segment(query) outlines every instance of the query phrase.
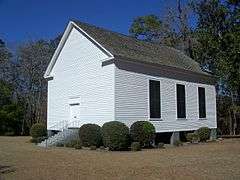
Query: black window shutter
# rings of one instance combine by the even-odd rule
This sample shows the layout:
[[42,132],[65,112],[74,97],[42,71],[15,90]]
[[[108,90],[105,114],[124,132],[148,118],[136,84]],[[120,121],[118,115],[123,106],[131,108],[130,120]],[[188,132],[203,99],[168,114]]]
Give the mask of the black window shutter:
[[150,92],[149,90],[150,95],[149,93],[150,103],[150,118],[161,118],[161,113],[160,96],[160,82],[158,81],[150,80],[149,83],[149,88]]
[[206,118],[206,104],[205,93],[205,89],[206,88],[198,87],[198,98],[199,102],[198,100],[199,104],[199,118]]
[[186,118],[186,110],[185,95],[185,86],[180,84],[177,84],[177,117],[180,118]]

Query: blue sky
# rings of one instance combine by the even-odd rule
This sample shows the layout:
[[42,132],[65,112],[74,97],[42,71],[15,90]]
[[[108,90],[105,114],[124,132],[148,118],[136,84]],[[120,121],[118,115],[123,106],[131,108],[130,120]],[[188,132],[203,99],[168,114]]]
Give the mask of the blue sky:
[[174,4],[176,0],[167,1],[163,0],[88,0],[82,1],[84,0],[0,0],[0,38],[9,44],[20,43],[30,39],[34,40],[42,38],[47,39],[52,39],[62,32],[70,19],[76,19],[119,32],[126,34],[128,34],[129,27],[134,17],[150,14],[155,14],[161,16],[167,11],[167,6]]

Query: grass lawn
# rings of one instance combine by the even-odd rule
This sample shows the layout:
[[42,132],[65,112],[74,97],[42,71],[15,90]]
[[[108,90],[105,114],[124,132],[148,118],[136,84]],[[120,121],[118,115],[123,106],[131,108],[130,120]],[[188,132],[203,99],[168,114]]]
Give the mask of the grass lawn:
[[1,175],[0,179],[33,180],[43,180],[52,179],[56,180],[94,179],[98,180],[105,179],[133,180],[146,179],[150,180],[153,179],[215,179],[217,180],[222,179],[240,179],[240,139],[227,139],[220,142],[214,142],[206,144],[192,145],[172,148],[145,150],[138,152],[113,152],[82,150],[78,150],[67,148],[50,148],[46,149],[38,147],[28,142],[30,137],[0,137],[0,173],[4,166],[9,166],[9,171],[13,170],[15,172],[7,172]]

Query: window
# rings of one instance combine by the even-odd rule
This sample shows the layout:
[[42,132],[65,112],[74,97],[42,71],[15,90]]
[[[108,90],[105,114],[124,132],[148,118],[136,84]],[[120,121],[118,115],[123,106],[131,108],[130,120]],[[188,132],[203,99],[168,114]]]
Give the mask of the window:
[[198,87],[198,94],[199,110],[199,118],[206,118],[206,105],[205,92],[205,88],[201,87]]
[[150,102],[150,118],[161,118],[161,113],[160,96],[160,82],[158,81],[150,80],[149,83],[149,94],[150,98],[149,96]]
[[185,96],[185,86],[180,84],[177,84],[177,118],[186,118],[186,111]]

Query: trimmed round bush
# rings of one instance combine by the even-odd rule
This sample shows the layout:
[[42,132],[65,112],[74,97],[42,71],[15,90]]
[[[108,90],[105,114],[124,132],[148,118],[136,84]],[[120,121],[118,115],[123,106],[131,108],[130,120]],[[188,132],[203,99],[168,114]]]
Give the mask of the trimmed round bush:
[[101,127],[95,124],[85,124],[81,126],[79,130],[79,137],[82,144],[85,147],[95,146],[98,147],[102,144]]
[[35,123],[37,124],[33,124],[30,130],[30,134],[32,137],[33,138],[37,138],[47,136],[47,129],[45,125],[41,123]]
[[129,128],[123,123],[116,121],[106,122],[102,127],[102,134],[104,146],[109,148],[109,150],[123,150],[128,148],[130,143],[129,132]]
[[134,151],[141,151],[141,146],[139,142],[132,142],[131,146],[131,150]]
[[137,121],[133,123],[130,128],[130,135],[132,140],[138,142],[139,142],[142,147],[149,147],[154,140],[155,136],[155,128],[152,123],[151,123],[147,121]]
[[199,141],[199,137],[197,133],[188,133],[187,135],[186,133],[186,138],[188,142],[194,142]]
[[210,129],[207,127],[203,127],[199,128],[196,132],[198,134],[199,138],[199,140],[203,142],[209,139],[210,137]]

